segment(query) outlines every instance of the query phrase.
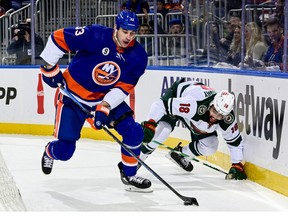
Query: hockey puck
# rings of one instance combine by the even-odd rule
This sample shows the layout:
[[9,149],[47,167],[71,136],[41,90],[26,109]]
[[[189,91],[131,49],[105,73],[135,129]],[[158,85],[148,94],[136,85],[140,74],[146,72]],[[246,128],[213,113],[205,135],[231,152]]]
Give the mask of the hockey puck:
[[184,200],[184,205],[187,206],[188,205],[192,205],[193,203],[191,201],[187,200],[185,202]]

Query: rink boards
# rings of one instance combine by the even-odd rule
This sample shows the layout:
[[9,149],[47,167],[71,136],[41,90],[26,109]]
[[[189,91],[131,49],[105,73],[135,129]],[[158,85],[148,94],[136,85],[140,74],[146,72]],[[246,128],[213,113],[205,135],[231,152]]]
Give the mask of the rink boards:
[[[287,115],[288,83],[287,76],[279,73],[257,72],[240,70],[236,72],[222,69],[216,69],[176,67],[149,67],[146,72],[141,78],[132,96],[126,99],[135,111],[135,117],[138,122],[145,120],[152,102],[161,97],[174,81],[180,78],[184,78],[201,82],[217,90],[226,89],[235,94],[235,111],[240,130],[244,138],[245,154],[245,168],[249,179],[285,195],[288,196],[287,184],[288,180],[288,134],[284,132],[288,131]],[[55,94],[57,89],[52,89],[43,83],[44,92],[39,91],[38,67],[0,67],[0,105],[1,109],[0,120],[0,133],[30,134],[41,135],[51,135],[53,131]],[[229,152],[226,145],[220,137],[220,145],[217,153],[206,159],[228,170],[230,164]],[[183,124],[179,124],[165,143],[171,146],[177,145],[179,140],[188,145],[191,136]],[[82,137],[106,140],[113,140],[103,131],[95,131],[86,123],[82,133]],[[40,103],[44,95],[44,104]],[[41,107],[45,108],[39,113]]]

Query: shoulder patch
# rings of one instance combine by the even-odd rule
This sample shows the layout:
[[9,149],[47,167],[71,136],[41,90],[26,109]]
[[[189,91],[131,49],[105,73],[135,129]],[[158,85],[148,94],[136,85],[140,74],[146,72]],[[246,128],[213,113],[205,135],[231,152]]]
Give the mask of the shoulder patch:
[[223,118],[225,119],[223,119],[226,124],[231,124],[234,120],[235,119],[234,114],[233,116],[230,112],[228,115]]
[[202,104],[202,105],[199,106],[197,112],[198,115],[204,115],[207,111],[207,106],[206,106]]

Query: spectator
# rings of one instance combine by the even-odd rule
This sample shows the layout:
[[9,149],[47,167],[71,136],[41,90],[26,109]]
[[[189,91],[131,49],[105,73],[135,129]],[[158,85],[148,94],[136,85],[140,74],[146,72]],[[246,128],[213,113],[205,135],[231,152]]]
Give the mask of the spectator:
[[[167,13],[169,13],[169,10],[164,7],[165,2],[163,1],[165,0],[157,0],[157,13],[160,13],[162,15],[163,19],[164,20],[158,20],[157,25],[157,34],[164,34],[166,33],[162,27],[163,26],[165,26],[166,21],[165,17],[166,18]],[[148,23],[151,28],[153,31],[154,33],[154,20],[152,19],[153,20],[149,20]],[[151,11],[151,12],[155,13],[152,11]]]
[[[168,40],[166,43],[166,52],[169,56],[174,58],[173,60],[171,59],[174,65],[174,66],[179,65],[181,66],[182,65],[181,60],[182,59],[185,57],[185,43],[184,27],[183,23],[178,19],[171,19],[169,23],[169,33]],[[176,60],[177,58],[177,62]]]
[[148,24],[146,23],[144,23],[140,25],[138,33],[140,35],[146,35],[144,36],[139,38],[139,42],[143,47],[146,51],[148,55],[148,56],[152,56],[152,37],[151,37],[147,35],[151,34],[150,28]]
[[151,33],[150,30],[150,28],[148,24],[144,23],[140,25],[138,33],[144,35],[142,34],[146,35]]
[[267,46],[261,31],[258,25],[254,22],[250,22],[245,25],[245,47],[246,53],[244,61],[245,65],[246,64],[250,67],[257,67],[262,66],[264,65],[259,65],[257,66],[258,62],[259,64],[260,62],[256,60],[262,60],[263,57],[267,50]]
[[229,49],[227,58],[226,62],[234,66],[238,66],[241,61],[241,27],[240,25],[236,27],[234,31],[232,42]]
[[129,0],[121,6],[123,7],[121,8],[125,8],[131,11],[136,13],[137,14],[144,14],[144,17],[138,17],[140,21],[140,22],[144,23],[148,23],[149,21],[148,12],[149,14],[150,8],[149,3],[147,1],[143,0]]
[[[205,42],[209,39],[209,43],[208,41],[207,47],[206,45],[204,49],[198,49],[198,53],[200,54],[201,52],[201,56],[198,56],[199,59],[198,60],[202,62],[203,61],[207,61],[208,55],[209,52],[209,60],[213,62],[213,64],[219,62],[219,61],[222,62],[227,60],[224,57],[226,56],[226,52],[220,45],[219,27],[217,23],[218,22],[213,22],[211,21],[206,27],[207,31],[206,33],[206,37],[204,38]],[[209,38],[208,37],[208,29],[209,31]],[[209,26],[209,30],[208,28]],[[224,51],[224,55],[223,53]]]
[[226,36],[220,39],[220,44],[222,48],[228,52],[230,46],[232,41],[235,28],[240,25],[241,21],[240,16],[239,18],[238,14],[232,14],[230,17],[229,21],[226,26],[226,31],[227,29]]
[[163,22],[160,21],[162,20],[158,21],[159,25],[165,26],[164,25],[166,22],[166,16],[169,12],[169,10],[164,7],[165,3],[165,1],[163,0],[157,0],[157,13],[160,13],[161,14],[163,18]]
[[278,18],[271,18],[267,20],[265,24],[267,33],[269,37],[270,43],[270,44],[266,53],[263,60],[266,66],[279,66],[279,69],[283,70],[283,62],[282,58],[284,49],[284,40],[283,31],[282,29]]
[[[227,59],[223,58],[226,56],[226,50],[222,50],[224,49],[220,46],[219,26],[216,22],[214,22],[209,25],[210,27],[210,59],[211,59],[217,62],[221,61],[225,61]],[[204,52],[205,54],[205,51]]]
[[173,11],[183,11],[184,7],[183,0],[169,0],[167,4],[166,3],[165,8]]
[[149,13],[149,5],[147,1],[143,0],[128,0],[130,1],[126,1],[126,8],[136,13],[137,14]]
[[163,18],[164,19],[167,14],[168,12],[169,14],[169,10],[164,7],[165,3],[165,1],[163,0],[157,0],[157,13],[158,13],[162,14]]
[[282,28],[284,28],[284,10],[285,0],[276,0],[275,2],[276,8],[275,13],[276,11],[275,16],[275,17],[279,19],[279,22]]
[[[31,46],[31,25],[30,18],[29,18],[25,20],[27,21],[21,23],[17,25],[12,29],[13,31],[13,35],[14,35],[10,44],[7,48],[7,51],[9,55],[16,54],[16,64],[31,64],[31,57],[32,53]],[[35,57],[39,57],[41,53],[44,48],[44,42],[42,38],[37,34],[35,34]]]
[[182,20],[177,19],[173,19],[169,21],[169,33],[172,34],[182,34],[184,31],[184,26],[181,21]]

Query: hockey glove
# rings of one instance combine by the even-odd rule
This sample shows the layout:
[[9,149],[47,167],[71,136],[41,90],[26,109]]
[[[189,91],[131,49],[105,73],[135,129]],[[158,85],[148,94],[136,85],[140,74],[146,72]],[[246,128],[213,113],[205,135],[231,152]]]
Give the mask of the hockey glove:
[[64,85],[64,78],[62,72],[61,72],[58,64],[57,64],[51,68],[48,69],[46,66],[40,66],[40,70],[42,73],[43,81],[48,85],[53,88],[57,88],[58,86],[58,84]]
[[108,118],[109,112],[110,112],[109,108],[106,107],[100,104],[99,103],[96,107],[94,123],[94,125],[96,128],[97,129],[102,129],[102,124],[103,126],[106,122]]
[[152,119],[150,119],[150,120],[142,122],[141,124],[144,134],[143,142],[146,143],[152,142],[151,141],[154,136],[156,127],[157,127],[157,123]]
[[247,176],[244,171],[244,167],[242,163],[240,162],[241,163],[236,163],[232,164],[232,167],[230,169],[228,174],[226,175],[225,179],[226,179],[230,180],[228,179],[242,180],[247,179]]

